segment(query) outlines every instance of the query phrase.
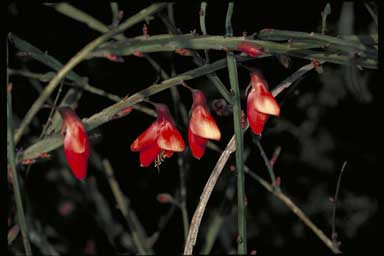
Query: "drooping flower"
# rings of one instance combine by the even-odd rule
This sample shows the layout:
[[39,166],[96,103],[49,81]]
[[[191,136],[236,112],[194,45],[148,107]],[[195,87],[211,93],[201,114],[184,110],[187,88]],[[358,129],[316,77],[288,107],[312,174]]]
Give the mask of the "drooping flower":
[[188,139],[189,143],[192,153],[195,158],[199,159],[203,156],[208,139],[220,140],[221,134],[219,129],[216,123],[211,114],[207,105],[205,96],[203,92],[199,90],[192,90],[193,98],[193,102],[189,124],[188,133]]
[[139,135],[131,145],[131,150],[134,152],[140,152],[140,162],[142,167],[147,167],[155,160],[155,166],[160,165],[161,161],[172,156],[174,152],[182,152],[185,147],[185,143],[180,133],[177,129],[167,106],[163,104],[154,104],[158,115],[157,120],[150,125],[143,133]]
[[63,125],[61,133],[64,137],[64,151],[66,158],[68,164],[72,172],[77,179],[81,180],[85,178],[87,173],[88,160],[89,154],[89,145],[87,133],[81,120],[71,108],[67,107],[62,107],[58,109],[63,119]]
[[252,88],[248,95],[247,102],[247,116],[249,124],[252,130],[255,134],[260,135],[269,116],[272,115],[279,116],[280,112],[280,108],[273,96],[268,90],[268,85],[262,76],[262,74],[258,72],[253,72],[250,74],[251,78],[251,84]]
[[251,43],[247,42],[241,42],[237,47],[238,50],[245,53],[249,56],[253,57],[257,57],[263,54],[263,52],[262,48],[258,47]]

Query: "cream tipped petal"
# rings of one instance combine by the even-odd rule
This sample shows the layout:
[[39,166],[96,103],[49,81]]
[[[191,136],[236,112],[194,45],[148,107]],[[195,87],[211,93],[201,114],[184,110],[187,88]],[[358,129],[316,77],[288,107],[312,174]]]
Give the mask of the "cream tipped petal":
[[255,95],[254,99],[252,103],[253,104],[255,109],[260,112],[271,115],[279,116],[280,112],[280,108],[278,104],[274,98],[272,94],[263,87],[259,87],[256,89],[252,89],[250,93],[254,93]]
[[206,107],[202,105],[199,105],[193,108],[191,117],[189,125],[190,128],[193,133],[203,138],[216,140],[220,140],[221,138],[221,133],[215,121],[211,115]]
[[168,150],[177,152],[181,152],[183,151],[185,147],[185,143],[179,131],[168,121],[164,121],[161,126],[159,136],[157,140],[157,143],[160,148],[164,150]]

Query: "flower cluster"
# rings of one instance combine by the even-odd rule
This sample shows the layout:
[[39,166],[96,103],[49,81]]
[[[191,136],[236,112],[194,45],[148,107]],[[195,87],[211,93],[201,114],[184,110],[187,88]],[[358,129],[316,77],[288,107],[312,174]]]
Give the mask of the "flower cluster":
[[[158,115],[157,119],[141,134],[136,139],[131,145],[131,151],[140,153],[139,157],[141,166],[146,167],[155,161],[155,166],[160,165],[163,160],[172,156],[174,152],[182,152],[185,148],[185,143],[181,135],[176,126],[167,106],[163,104],[152,103],[155,107]],[[189,124],[188,133],[188,140],[191,151],[194,157],[199,159],[203,156],[208,139],[220,140],[221,134],[219,129],[208,108],[205,96],[201,90],[192,90],[193,98],[193,102]]]
[[[182,152],[185,148],[185,142],[175,123],[167,106],[163,104],[149,102],[155,107],[157,114],[157,119],[142,133],[137,137],[131,145],[132,152],[139,152],[139,159],[142,167],[147,167],[154,162],[156,167],[160,165],[166,158],[170,158],[175,152]],[[70,107],[62,107],[59,111],[64,121],[61,134],[64,136],[64,150],[67,162],[75,177],[80,180],[86,177],[89,152],[89,146],[87,133],[80,119]],[[195,158],[199,159],[204,155],[206,146],[208,140],[221,140],[221,133],[209,110],[205,96],[202,91],[188,87],[193,95],[193,102],[190,113],[190,118],[188,128],[188,141],[192,154]],[[247,119],[252,130],[255,134],[260,135],[270,114],[277,116],[280,114],[280,108],[273,96],[268,90],[268,84],[262,76],[260,72],[252,72],[250,75],[251,81],[247,91],[249,91],[247,98]],[[117,118],[121,117],[131,112],[132,108],[129,107],[118,114]]]

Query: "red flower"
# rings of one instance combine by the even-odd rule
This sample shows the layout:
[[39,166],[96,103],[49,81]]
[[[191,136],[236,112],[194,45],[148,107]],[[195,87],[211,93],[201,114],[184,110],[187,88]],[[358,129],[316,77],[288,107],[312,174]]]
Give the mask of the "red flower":
[[247,102],[247,116],[249,124],[252,130],[255,134],[260,135],[268,118],[269,115],[273,115],[278,116],[280,113],[280,108],[278,104],[271,93],[268,91],[268,87],[267,83],[259,72],[253,72],[250,74],[252,89],[248,95]]
[[261,48],[257,47],[251,43],[247,42],[242,42],[238,45],[237,49],[242,52],[243,52],[252,57],[257,57],[263,54],[263,52]]
[[131,150],[134,152],[140,152],[140,162],[142,167],[148,167],[156,158],[155,166],[158,166],[165,157],[170,158],[173,154],[173,152],[182,152],[185,147],[185,143],[180,133],[175,126],[175,123],[171,115],[167,106],[163,104],[153,104],[155,105],[158,116],[157,120],[150,125],[143,133],[139,135],[131,145]]
[[193,102],[188,132],[188,139],[189,143],[192,153],[195,158],[199,159],[203,156],[208,139],[220,140],[221,134],[219,129],[215,121],[211,115],[209,109],[207,105],[205,96],[202,91],[198,90],[193,90]]
[[68,107],[63,107],[58,109],[64,121],[61,133],[64,137],[64,150],[67,162],[75,177],[80,180],[86,178],[89,153],[89,148],[88,137],[85,129],[80,119],[72,109]]

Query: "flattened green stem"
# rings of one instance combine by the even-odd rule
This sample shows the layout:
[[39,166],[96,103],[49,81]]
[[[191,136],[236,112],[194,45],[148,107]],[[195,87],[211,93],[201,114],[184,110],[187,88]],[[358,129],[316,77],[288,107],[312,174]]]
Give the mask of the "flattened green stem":
[[[206,24],[205,20],[206,16],[206,12],[207,2],[204,1],[202,2],[201,3],[199,16],[200,16],[199,22],[200,20],[200,28],[203,35],[207,35]],[[205,59],[206,63],[209,63],[209,58],[208,51],[206,48],[204,51],[205,55]]]
[[22,121],[19,128],[15,134],[15,143],[17,144],[21,138],[24,131],[33,119],[42,106],[46,100],[56,88],[59,84],[62,79],[78,64],[84,59],[86,58],[89,53],[101,44],[130,27],[136,24],[144,19],[149,16],[162,9],[166,4],[163,3],[159,4],[153,4],[147,8],[144,9],[138,13],[129,18],[115,29],[111,30],[99,37],[94,40],[88,44],[73,57],[70,60],[56,75],[46,87],[42,93],[30,108],[26,115]]
[[296,42],[321,43],[326,46],[332,48],[339,50],[343,52],[348,53],[352,51],[360,51],[364,52],[368,56],[372,58],[377,58],[378,53],[376,49],[368,47],[358,42],[343,39],[336,37],[314,33],[301,32],[295,31],[280,30],[272,29],[263,29],[258,33],[258,38],[265,40],[279,41],[282,40],[291,40],[292,42]]
[[[242,121],[241,98],[239,86],[238,82],[237,65],[233,52],[227,52],[227,63],[230,83],[233,96],[233,106],[234,128],[236,144],[236,159],[237,181],[237,188],[238,234],[237,240],[238,246],[237,252],[239,255],[243,255],[247,254],[247,233],[246,218],[245,195],[244,172],[243,165],[244,167],[243,142],[243,132],[241,126]],[[231,22],[234,4],[233,2],[229,2],[228,7],[225,25],[226,31],[226,36],[233,37],[233,32]]]
[[[207,74],[207,78],[211,81],[219,92],[228,103],[231,103],[232,98],[229,92],[225,86],[221,81],[218,76],[214,73],[210,73],[212,74]],[[165,24],[169,31],[177,35],[172,35],[174,36],[178,36],[179,32],[177,28],[174,25],[171,20],[163,15],[159,14],[159,16],[163,23]],[[204,65],[204,63],[202,59],[199,54],[195,51],[192,51],[192,55],[193,61],[195,64],[199,66]],[[187,48],[189,47],[176,47],[172,50],[176,50],[176,48]]]
[[[12,173],[12,184],[14,189],[16,205],[17,213],[17,220],[19,224],[21,230],[22,238],[26,255],[28,256],[32,255],[32,252],[30,242],[28,238],[28,230],[24,213],[20,184],[19,179],[19,174],[16,169],[15,148],[13,129],[12,108],[12,96],[10,91],[11,90],[7,88],[7,164],[10,169]],[[7,48],[7,56],[8,54],[8,46]],[[8,87],[8,78],[7,80],[7,85]]]
[[[234,134],[229,141],[224,151],[222,151],[221,155],[212,171],[210,176],[206,184],[200,197],[200,200],[192,218],[191,224],[188,236],[184,250],[184,254],[188,255],[192,255],[193,249],[197,239],[197,236],[201,222],[203,216],[209,199],[215,185],[224,167],[230,156],[236,149],[235,138]],[[270,93],[275,97],[285,89],[289,87],[293,83],[299,79],[305,74],[314,68],[313,63],[305,65],[283,81]],[[247,126],[243,129],[245,130],[249,127]]]
[[[174,51],[178,48],[183,48],[199,50],[209,49],[214,50],[227,50],[236,49],[237,45],[242,42],[247,42],[264,49],[268,54],[261,55],[258,58],[269,56],[272,54],[284,54],[295,57],[307,59],[314,59],[323,60],[327,62],[345,65],[359,65],[367,68],[374,69],[378,69],[377,50],[373,48],[369,51],[377,51],[372,56],[362,57],[356,57],[352,59],[346,54],[350,54],[351,49],[340,45],[340,51],[345,53],[345,55],[335,53],[334,50],[322,51],[309,50],[322,47],[327,44],[319,40],[309,41],[305,41],[284,43],[280,43],[269,41],[244,39],[244,37],[205,36],[201,36],[188,34],[183,35],[157,35],[149,37],[150,38],[141,36],[117,42],[109,43],[91,53],[87,58],[102,57],[109,53],[121,56],[130,55],[137,51],[145,53],[150,52]],[[355,39],[348,41],[350,43],[357,44],[361,47],[366,47],[361,44]]]
[[[172,87],[180,84],[185,81],[200,77],[223,68],[226,67],[226,59],[222,59],[211,64],[207,64],[174,77],[157,84],[148,87],[110,106],[86,119],[84,121],[85,126],[88,131],[93,129],[103,124],[112,120],[113,116],[123,109],[129,106],[132,106],[140,102],[145,98]],[[18,161],[25,159],[33,159],[37,157],[42,153],[51,151],[59,147],[63,144],[63,138],[59,135],[52,135],[34,144],[25,150],[19,157]],[[237,61],[243,61],[251,59],[246,57],[238,57]]]

